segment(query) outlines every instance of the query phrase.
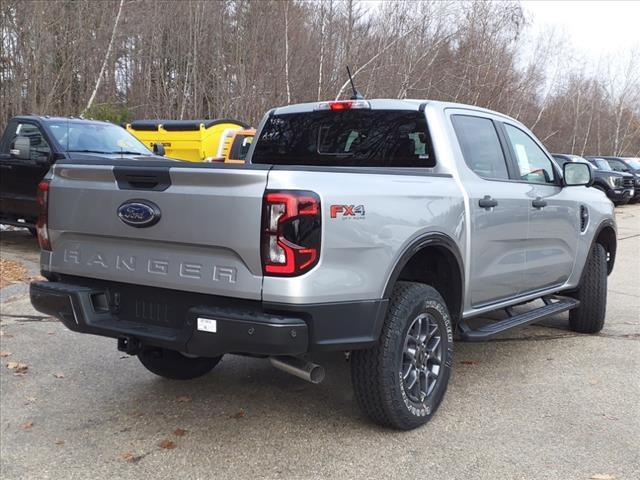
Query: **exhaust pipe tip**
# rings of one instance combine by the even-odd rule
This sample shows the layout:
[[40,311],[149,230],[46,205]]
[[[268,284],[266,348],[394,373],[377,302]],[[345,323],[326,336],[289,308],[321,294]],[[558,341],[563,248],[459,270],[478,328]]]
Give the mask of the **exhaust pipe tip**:
[[319,384],[324,380],[325,376],[325,370],[322,366],[315,364],[310,364],[312,365],[311,369],[309,373],[309,381],[314,384]]
[[269,357],[270,363],[276,368],[290,374],[314,384],[319,384],[325,379],[325,370],[322,366],[297,357]]

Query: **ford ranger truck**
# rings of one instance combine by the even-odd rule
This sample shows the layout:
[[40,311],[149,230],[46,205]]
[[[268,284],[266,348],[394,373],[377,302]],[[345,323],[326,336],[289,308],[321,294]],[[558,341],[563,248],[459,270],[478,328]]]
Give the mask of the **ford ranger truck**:
[[[567,162],[562,169],[528,129],[512,118],[476,107],[431,101],[380,99],[299,104],[273,109],[264,116],[248,154],[251,164],[171,164],[158,161],[122,163],[69,160],[57,162],[40,186],[41,273],[50,281],[31,283],[31,301],[37,310],[60,319],[70,330],[115,338],[119,349],[137,357],[148,370],[165,378],[188,379],[209,373],[226,353],[268,358],[274,366],[315,383],[325,374],[313,360],[317,351],[348,351],[355,399],[365,414],[381,425],[407,430],[424,424],[434,415],[445,394],[453,366],[454,341],[479,341],[566,311],[571,330],[590,334],[601,330],[605,319],[607,280],[616,256],[616,233],[612,203],[591,186],[591,170],[585,163]],[[486,313],[504,310],[503,319],[486,323]]]

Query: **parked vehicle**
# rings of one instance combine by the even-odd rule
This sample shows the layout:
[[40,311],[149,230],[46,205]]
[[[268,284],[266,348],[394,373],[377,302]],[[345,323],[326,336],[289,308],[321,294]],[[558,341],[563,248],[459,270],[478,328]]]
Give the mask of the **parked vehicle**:
[[214,161],[228,161],[235,131],[248,129],[248,125],[237,120],[220,119],[216,120],[138,120],[126,125],[126,129],[141,141],[158,153],[173,158],[191,162]]
[[[42,274],[50,281],[31,283],[31,301],[37,310],[57,317],[73,331],[118,338],[118,349],[137,356],[144,366],[156,375],[177,379],[195,378],[211,371],[226,353],[268,357],[274,366],[316,383],[325,373],[311,358],[316,351],[348,351],[357,403],[376,423],[406,430],[422,425],[434,415],[445,393],[453,365],[454,333],[462,340],[478,341],[568,310],[571,330],[592,334],[602,329],[605,316],[608,276],[616,258],[616,230],[612,203],[591,187],[591,170],[587,164],[567,162],[561,170],[534,135],[516,120],[492,111],[464,105],[410,100],[358,100],[292,105],[271,110],[262,121],[249,152],[250,164],[239,165],[149,163],[121,166],[106,159],[100,164],[71,160],[56,164],[42,185]],[[506,319],[472,327],[469,320],[497,310],[506,310]],[[89,208],[72,208],[79,203],[100,205],[102,213],[98,219]],[[543,300],[526,311],[512,307],[536,300]],[[147,184],[128,181],[143,176]]]
[[616,206],[627,204],[631,198],[635,195],[634,179],[632,175],[621,172],[615,172],[606,160],[600,157],[596,157],[586,156],[585,158],[593,167],[611,177],[613,183],[606,185],[597,183],[594,187],[603,190]]
[[607,156],[603,158],[607,161],[612,169],[617,172],[631,174],[634,178],[635,195],[629,200],[629,203],[635,203],[640,201],[640,161],[637,160],[619,157],[611,157]]
[[98,155],[102,161],[106,158],[147,159],[152,157],[152,153],[134,137],[121,127],[105,122],[75,118],[49,117],[28,115],[14,117],[9,122],[0,140],[0,223],[27,227],[34,233],[39,210],[36,199],[38,184],[54,162],[72,158],[93,161]]
[[226,163],[245,163],[247,155],[255,134],[255,129],[244,129],[242,130],[233,130],[228,132],[223,140],[224,144],[222,150],[222,156],[211,160],[214,161],[220,161]]

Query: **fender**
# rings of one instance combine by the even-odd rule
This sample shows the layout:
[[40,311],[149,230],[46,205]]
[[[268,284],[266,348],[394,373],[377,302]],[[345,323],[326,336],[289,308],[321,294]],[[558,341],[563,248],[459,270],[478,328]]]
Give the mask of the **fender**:
[[[604,220],[599,224],[591,241],[590,247],[588,252],[590,252],[595,244],[597,239],[604,229],[608,227],[612,228],[614,232],[614,237],[613,241],[610,246],[609,256],[609,260],[607,264],[607,274],[609,275],[613,271],[617,249],[617,235],[616,237],[617,229],[614,220],[609,218]],[[583,266],[583,272],[584,270],[584,264]]]
[[430,246],[438,246],[446,249],[453,254],[458,267],[461,280],[460,290],[461,294],[460,303],[460,310],[457,314],[457,318],[461,320],[464,307],[464,300],[465,282],[464,265],[461,253],[455,241],[449,236],[443,233],[437,232],[430,232],[417,238],[408,246],[405,249],[399,257],[386,283],[383,295],[383,299],[389,299],[395,284],[402,271],[412,257],[421,250]]

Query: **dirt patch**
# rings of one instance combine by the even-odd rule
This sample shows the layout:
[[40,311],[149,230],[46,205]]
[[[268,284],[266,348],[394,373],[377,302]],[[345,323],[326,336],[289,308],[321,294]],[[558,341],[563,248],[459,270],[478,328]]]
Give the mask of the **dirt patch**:
[[0,258],[0,288],[3,288],[11,284],[23,282],[27,280],[28,276],[26,268],[18,262]]

